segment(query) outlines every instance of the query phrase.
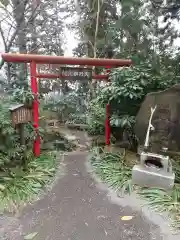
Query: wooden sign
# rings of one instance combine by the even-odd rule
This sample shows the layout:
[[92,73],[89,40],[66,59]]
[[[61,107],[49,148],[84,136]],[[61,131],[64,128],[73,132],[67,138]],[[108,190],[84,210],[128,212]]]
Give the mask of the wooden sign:
[[92,70],[91,68],[87,68],[77,67],[79,68],[74,67],[70,68],[72,67],[61,67],[61,71],[60,72],[62,77],[68,80],[90,80],[92,77]]
[[50,72],[56,73],[54,72],[59,73],[59,70],[61,66],[60,64],[37,64],[37,72],[40,73],[52,73]]
[[32,111],[31,109],[24,106],[24,104],[20,104],[12,106],[9,110],[10,110],[11,114],[12,125],[14,126],[18,124],[27,123],[32,121]]

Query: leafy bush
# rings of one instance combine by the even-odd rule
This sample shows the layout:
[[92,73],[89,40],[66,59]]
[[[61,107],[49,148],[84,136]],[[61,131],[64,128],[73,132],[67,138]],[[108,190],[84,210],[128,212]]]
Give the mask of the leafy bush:
[[27,106],[31,107],[32,105],[32,103],[34,99],[34,95],[32,93],[30,88],[24,89],[26,88],[18,88],[14,90],[10,90],[8,93],[10,94],[11,98],[10,98],[12,102],[16,102],[24,104]]
[[34,137],[33,129],[31,125],[32,124],[26,124],[25,127],[24,135],[25,139],[25,145],[21,145],[20,142],[20,137],[17,128],[12,127],[11,119],[10,114],[9,107],[15,103],[11,100],[12,99],[8,96],[0,100],[0,155],[0,169],[2,169],[17,166],[22,166],[26,167],[26,165],[32,158],[32,141]]
[[[10,205],[15,207],[22,202],[29,199],[41,189],[49,180],[53,175],[55,170],[55,166],[54,157],[49,155],[42,155],[38,158],[34,158],[32,150],[33,143],[34,137],[34,131],[32,123],[24,124],[24,134],[25,144],[21,146],[19,131],[18,127],[12,127],[10,112],[9,108],[13,105],[18,103],[22,103],[31,107],[33,99],[33,96],[29,89],[25,89],[17,89],[12,91],[10,96],[7,92],[0,100],[0,194],[1,206],[2,210]],[[42,138],[44,133],[43,128],[39,127],[38,133]]]
[[79,114],[77,113],[70,113],[67,121],[66,122],[66,123],[79,124],[86,124],[87,122],[88,116],[85,112],[84,114],[80,113]]
[[87,119],[88,129],[87,128],[88,134],[93,135],[103,135],[105,131],[105,126],[104,128],[105,120],[105,106],[104,108],[95,100],[91,102],[88,109],[88,115]]
[[[50,96],[45,99],[45,102],[44,109],[54,111],[52,112],[56,112],[58,117],[61,122],[71,121],[76,119],[77,120],[79,115],[79,120],[84,118],[83,116],[86,111],[86,104],[84,100],[84,99],[75,92],[70,92],[65,95],[61,94],[55,94]],[[76,115],[77,117],[77,118],[75,117]]]
[[[111,71],[110,76],[110,83],[100,89],[97,93],[97,97],[92,101],[92,105],[94,105],[94,110],[95,114],[90,112],[90,118],[92,118],[90,130],[92,132],[98,132],[98,127],[102,132],[105,118],[104,108],[106,103],[109,103],[110,107],[111,122],[112,130],[113,135],[117,138],[121,138],[123,132],[125,132],[128,137],[130,144],[132,148],[136,149],[137,143],[136,137],[134,131],[134,126],[135,118],[143,100],[147,93],[154,92],[166,89],[174,84],[179,82],[179,76],[174,76],[174,69],[170,69],[166,67],[162,64],[157,68],[149,63],[146,63],[127,68],[118,68]],[[119,136],[115,133],[120,132]],[[103,111],[99,110],[103,108]],[[121,140],[123,139],[116,139]]]

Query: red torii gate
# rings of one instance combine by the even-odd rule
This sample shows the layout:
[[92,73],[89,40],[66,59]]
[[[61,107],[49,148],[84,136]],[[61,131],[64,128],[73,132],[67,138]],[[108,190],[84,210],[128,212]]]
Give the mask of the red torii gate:
[[[91,58],[76,58],[72,57],[54,56],[41,55],[29,54],[17,54],[5,53],[1,54],[2,58],[5,62],[24,63],[30,63],[31,90],[34,95],[33,106],[32,104],[33,114],[33,125],[36,136],[33,146],[33,151],[35,156],[40,156],[40,138],[38,135],[38,121],[39,117],[38,108],[38,91],[37,78],[59,78],[61,75],[53,74],[47,74],[37,73],[36,66],[38,64],[57,64],[70,65],[93,66],[99,66],[107,68],[107,73],[109,73],[109,69],[119,67],[125,66],[129,66],[132,64],[132,60],[117,59],[113,59]],[[106,104],[106,110],[105,133],[105,144],[108,145],[110,144],[110,129],[109,116],[110,118],[109,111],[109,106],[110,105]],[[92,79],[101,80],[108,80],[108,74],[104,75],[93,75]]]

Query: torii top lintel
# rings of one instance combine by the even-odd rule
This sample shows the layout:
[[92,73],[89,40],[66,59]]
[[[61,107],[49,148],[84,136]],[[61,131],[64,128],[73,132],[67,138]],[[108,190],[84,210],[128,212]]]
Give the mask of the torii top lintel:
[[28,54],[19,54],[5,53],[1,55],[3,60],[7,62],[24,63],[28,63],[32,62],[44,64],[60,64],[75,65],[79,65],[98,66],[107,66],[114,67],[129,66],[133,63],[132,62],[131,60],[119,59],[114,59],[94,58],[77,58],[73,57],[55,56],[42,55]]

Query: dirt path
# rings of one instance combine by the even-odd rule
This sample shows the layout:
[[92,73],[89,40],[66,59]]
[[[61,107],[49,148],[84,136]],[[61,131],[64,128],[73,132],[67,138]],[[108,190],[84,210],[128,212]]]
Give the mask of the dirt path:
[[[160,237],[159,228],[146,219],[142,214],[143,213],[133,211],[130,207],[123,207],[117,204],[110,202],[107,196],[107,192],[98,188],[97,185],[88,172],[85,164],[88,153],[77,151],[66,156],[64,161],[66,165],[66,174],[56,182],[51,190],[41,199],[32,205],[26,206],[18,218],[11,218],[12,221],[7,224],[5,230],[7,234],[6,237],[0,239],[13,240],[24,240],[23,236],[36,231],[38,233],[34,240],[151,240],[153,239],[160,240],[165,238]],[[135,216],[132,220],[124,222],[119,218],[125,215]],[[81,145],[86,139],[81,138]]]

